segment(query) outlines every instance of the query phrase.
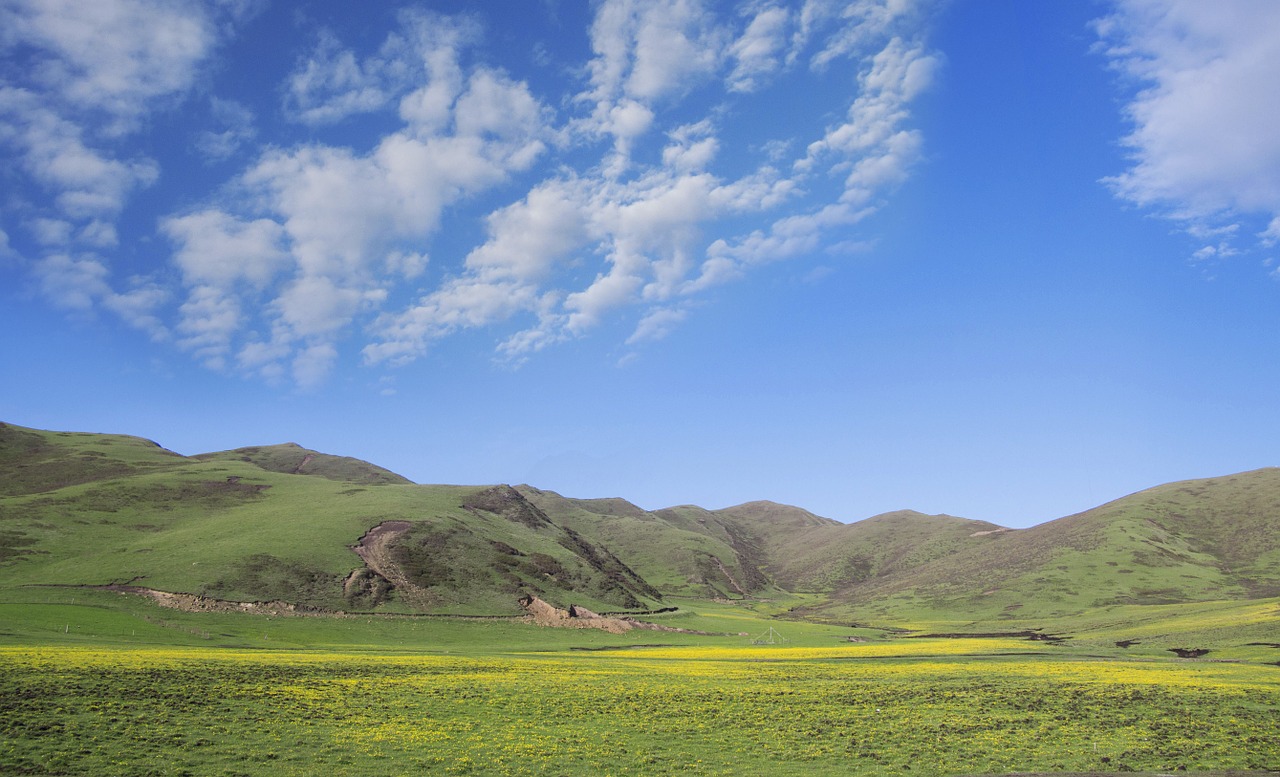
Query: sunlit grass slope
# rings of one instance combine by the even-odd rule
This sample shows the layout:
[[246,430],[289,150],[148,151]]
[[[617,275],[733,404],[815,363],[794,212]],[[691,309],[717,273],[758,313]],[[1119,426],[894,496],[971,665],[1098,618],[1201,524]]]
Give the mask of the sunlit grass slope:
[[1271,468],[1225,477],[1170,484],[1147,490],[1080,514],[1028,529],[984,535],[979,543],[909,569],[858,582],[834,592],[830,601],[809,612],[833,617],[874,621],[889,618],[950,618],[989,621],[1065,617],[1097,608],[1247,599],[1280,595],[1280,469]]
[[[287,458],[300,453],[289,448],[186,458],[136,438],[40,432],[6,425],[0,428],[4,491],[0,504],[0,586],[61,586],[125,584],[240,601],[280,600],[327,609],[420,609],[501,614],[519,613],[518,598],[525,593],[539,594],[559,604],[576,603],[599,610],[645,607],[654,601],[645,583],[615,570],[609,552],[502,500],[507,491],[488,487],[422,486],[397,482],[383,470],[353,460],[302,453],[297,465]],[[393,594],[384,601],[353,601],[344,587],[346,577],[364,565],[352,548],[369,529],[388,521],[403,521],[412,527],[389,554],[419,595],[411,604]]]

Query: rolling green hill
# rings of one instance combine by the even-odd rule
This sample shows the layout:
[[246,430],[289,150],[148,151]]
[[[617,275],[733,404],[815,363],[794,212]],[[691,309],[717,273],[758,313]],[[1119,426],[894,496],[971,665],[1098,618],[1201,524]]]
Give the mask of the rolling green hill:
[[903,612],[961,613],[965,617],[984,620],[1061,616],[1114,605],[1156,605],[1280,596],[1280,469],[1270,468],[1224,477],[1174,483],[1152,488],[1072,516],[1022,530],[993,532],[971,538],[977,541],[925,563],[847,585],[833,592],[829,601],[808,612],[843,618],[879,618]]
[[575,604],[599,611],[658,609],[680,598],[773,601],[791,617],[888,625],[940,623],[1013,627],[1113,611],[1137,623],[1139,609],[1280,598],[1280,468],[1156,487],[1082,513],[1021,531],[951,516],[897,511],[846,525],[795,507],[760,501],[714,511],[690,505],[647,511],[622,499],[576,499],[532,487],[420,485],[375,465],[285,443],[185,457],[136,437],[42,431],[0,423],[0,590],[45,586],[130,586],[234,602],[278,601],[323,610],[503,615],[521,612],[517,600],[530,593],[560,606]]
[[[186,458],[136,438],[45,432],[3,424],[0,437],[0,586],[87,586],[128,585],[235,601],[281,600],[313,608],[510,614],[519,612],[517,598],[526,593],[603,610],[640,609],[657,604],[657,593],[609,552],[569,529],[551,523],[512,489],[504,487],[419,486],[373,465],[280,445]],[[375,527],[393,527],[376,534],[382,541],[362,556],[356,549]]]
[[286,443],[279,445],[247,447],[223,452],[196,455],[192,458],[203,461],[242,461],[252,463],[263,469],[278,473],[314,475],[337,481],[370,484],[397,484],[408,485],[412,482],[398,474],[358,459],[329,455],[304,448],[294,443]]

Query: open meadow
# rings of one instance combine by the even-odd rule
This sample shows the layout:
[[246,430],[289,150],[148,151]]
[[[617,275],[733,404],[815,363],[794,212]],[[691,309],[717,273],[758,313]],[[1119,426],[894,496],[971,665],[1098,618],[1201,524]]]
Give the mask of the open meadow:
[[[766,620],[767,609],[694,602],[661,622],[718,634],[635,631],[619,635],[590,630],[545,629],[511,621],[396,617],[285,617],[180,613],[105,591],[13,591],[0,609],[0,774],[224,775],[597,774],[973,774],[1027,772],[1189,772],[1280,770],[1280,649],[1261,644],[1220,650],[1221,660],[1186,660],[1084,638],[1062,642],[1008,638],[911,638],[877,630]],[[772,625],[786,642],[751,644]]]

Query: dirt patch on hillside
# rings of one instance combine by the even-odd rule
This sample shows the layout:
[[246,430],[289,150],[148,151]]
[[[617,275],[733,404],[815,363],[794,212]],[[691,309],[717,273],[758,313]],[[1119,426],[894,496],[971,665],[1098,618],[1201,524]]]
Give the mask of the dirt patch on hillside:
[[[409,521],[395,520],[381,523],[369,530],[352,549],[365,563],[371,572],[386,580],[403,602],[418,609],[427,610],[433,603],[433,597],[429,591],[413,583],[396,562],[391,551],[395,541],[411,529],[412,525]],[[353,586],[361,575],[358,569],[344,582],[344,589]]]
[[281,601],[253,602],[241,602],[224,600],[192,594],[168,592],[131,585],[109,585],[100,587],[104,590],[143,596],[166,608],[195,613],[243,613],[273,616],[311,616],[340,614]]
[[599,629],[610,633],[621,634],[636,629],[711,636],[713,633],[666,626],[634,619],[630,617],[616,617],[602,616],[580,606],[572,605],[567,610],[558,608],[532,594],[519,599],[520,604],[528,614],[522,620],[539,626],[560,628]]

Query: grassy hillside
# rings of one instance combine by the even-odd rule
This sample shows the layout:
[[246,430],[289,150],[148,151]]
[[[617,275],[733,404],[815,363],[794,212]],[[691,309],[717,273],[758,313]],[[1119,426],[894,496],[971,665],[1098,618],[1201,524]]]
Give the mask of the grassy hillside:
[[123,477],[175,466],[184,459],[180,455],[164,449],[154,442],[131,436],[44,431],[0,423],[0,496],[38,493],[108,478]]
[[821,526],[780,536],[771,546],[769,571],[781,585],[791,590],[830,593],[847,589],[869,580],[910,572],[936,559],[948,557],[965,549],[983,547],[993,535],[1007,530],[989,523],[940,515],[929,515],[906,510],[879,515],[848,525],[841,524]]
[[358,459],[330,455],[307,449],[292,442],[279,445],[246,447],[222,452],[196,455],[194,459],[205,461],[242,461],[252,463],[263,469],[277,473],[313,475],[337,481],[375,485],[388,484],[412,484],[408,479],[388,470]]
[[766,590],[767,582],[743,555],[731,536],[713,526],[687,519],[685,513],[699,508],[679,508],[650,513],[620,499],[576,500],[527,486],[518,489],[556,522],[590,538],[626,560],[627,565],[665,595],[736,598]]
[[1280,469],[1265,469],[1231,476],[1169,484],[1138,493],[1079,514],[1028,529],[983,535],[979,542],[916,567],[857,582],[835,592],[830,601],[806,613],[867,620],[895,617],[988,620],[1063,617],[1102,607],[1250,599],[1276,595],[1280,579]]
[[518,614],[518,597],[531,593],[562,607],[572,603],[603,612],[660,607],[673,597],[774,602],[791,617],[886,626],[978,630],[1035,628],[1057,623],[1075,631],[1096,613],[1111,613],[1123,623],[1146,622],[1150,613],[1184,617],[1175,607],[1211,602],[1250,602],[1280,596],[1280,468],[1160,486],[1058,521],[1016,532],[980,521],[900,510],[846,525],[785,504],[755,502],[715,511],[689,505],[648,512],[622,499],[574,499],[532,487],[416,485],[376,465],[285,444],[185,457],[135,437],[39,431],[0,423],[0,588],[129,585],[233,601],[281,601],[328,610],[489,614]]
[[[563,605],[575,603],[597,610],[642,609],[656,602],[657,593],[602,547],[544,519],[510,488],[413,485],[365,462],[313,454],[290,445],[187,458],[136,438],[40,432],[7,425],[3,429],[4,498],[0,498],[0,586],[74,586],[124,584],[238,601],[282,600],[320,608],[516,613],[518,597],[529,592]],[[378,585],[379,571],[369,570],[353,549],[370,530],[389,521],[408,525],[381,557],[395,568],[397,586]]]

